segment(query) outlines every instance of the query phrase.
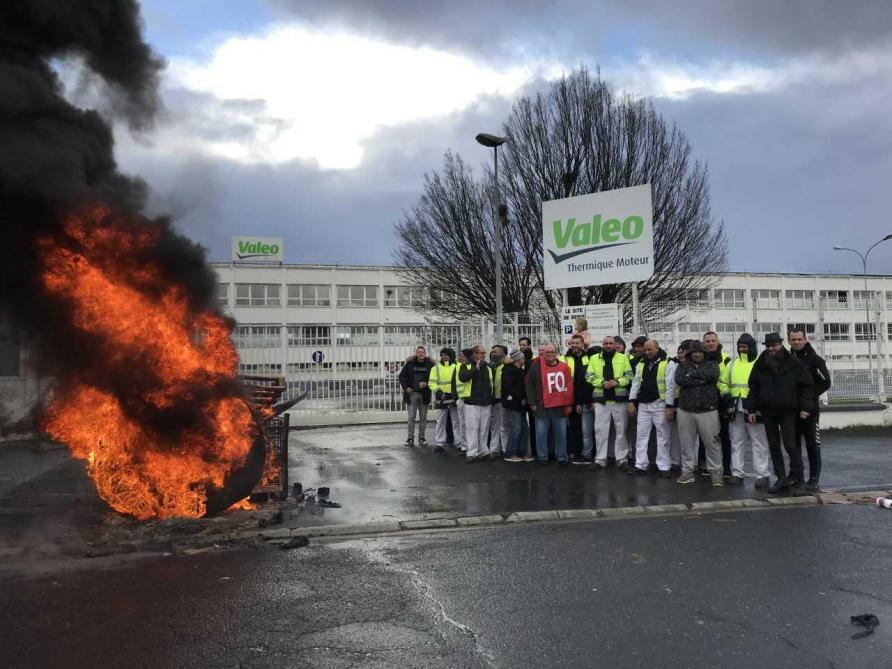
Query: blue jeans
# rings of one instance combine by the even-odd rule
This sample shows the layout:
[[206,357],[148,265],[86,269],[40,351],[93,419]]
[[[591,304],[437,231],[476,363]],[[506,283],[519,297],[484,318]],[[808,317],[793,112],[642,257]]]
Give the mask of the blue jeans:
[[594,410],[587,405],[583,405],[582,409],[581,420],[583,440],[583,458],[587,460],[592,460],[594,456],[593,450],[594,448]]
[[526,451],[522,438],[522,421],[525,420],[524,412],[505,409],[505,415],[507,424],[508,438],[507,444],[505,452],[505,457],[510,457],[514,456],[523,457]]
[[567,443],[566,439],[567,429],[567,423],[563,407],[548,408],[540,408],[536,413],[536,433],[537,459],[541,462],[548,462],[548,442],[549,432],[553,433],[556,457],[559,462],[567,462]]

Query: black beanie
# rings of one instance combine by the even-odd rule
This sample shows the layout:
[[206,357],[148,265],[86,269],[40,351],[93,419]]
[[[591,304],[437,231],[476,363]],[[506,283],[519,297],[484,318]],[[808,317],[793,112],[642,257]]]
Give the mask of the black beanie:
[[467,361],[470,362],[473,358],[473,349],[469,348],[466,348],[461,351]]

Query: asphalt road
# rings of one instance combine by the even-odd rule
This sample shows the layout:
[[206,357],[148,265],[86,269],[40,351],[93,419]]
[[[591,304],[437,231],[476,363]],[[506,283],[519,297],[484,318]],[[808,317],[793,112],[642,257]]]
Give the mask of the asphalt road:
[[[355,540],[286,551],[271,547],[180,557],[153,557],[110,569],[94,568],[39,578],[16,578],[0,582],[0,665],[11,667],[558,667],[892,667],[892,511],[863,506],[832,506],[579,523],[560,523]],[[855,641],[849,615],[874,612],[882,622],[873,635]]]

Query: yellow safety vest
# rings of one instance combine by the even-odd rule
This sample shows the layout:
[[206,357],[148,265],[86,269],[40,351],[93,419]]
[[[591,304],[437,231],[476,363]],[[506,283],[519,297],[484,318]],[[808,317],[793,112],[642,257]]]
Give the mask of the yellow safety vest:
[[439,389],[445,393],[451,393],[452,377],[456,372],[457,364],[449,364],[437,363],[431,370],[429,376],[428,385],[431,392],[435,392]]
[[[668,363],[668,359],[662,359],[658,365],[657,376],[657,386],[660,400],[666,400],[666,371]],[[638,363],[639,366],[646,363],[646,359],[642,358]],[[676,387],[675,394],[676,400],[678,397],[678,390]],[[642,367],[642,383],[644,371]]]
[[[625,354],[614,354],[612,359],[613,378],[619,383],[614,389],[616,398],[627,398],[632,378],[632,371],[629,359]],[[602,352],[590,357],[588,368],[586,372],[586,379],[593,387],[592,396],[594,400],[603,399],[605,394],[603,387],[605,362]]]
[[748,380],[756,360],[743,359],[739,355],[727,365],[722,372],[720,378],[719,388],[722,394],[729,394],[735,399],[739,399],[747,398],[749,393],[749,387]]
[[[575,363],[576,357],[572,355],[562,355],[557,358],[569,366],[571,374],[571,377],[575,376]],[[583,366],[587,369],[589,364],[589,358],[586,354],[581,357],[581,362]]]
[[[461,381],[459,374],[460,369],[473,367],[470,363],[463,363],[465,364],[456,365],[455,376],[456,391],[458,394],[459,399],[465,399],[471,396],[473,380],[466,382]],[[487,363],[486,367],[489,372],[491,388],[494,386],[494,380],[492,368]]]

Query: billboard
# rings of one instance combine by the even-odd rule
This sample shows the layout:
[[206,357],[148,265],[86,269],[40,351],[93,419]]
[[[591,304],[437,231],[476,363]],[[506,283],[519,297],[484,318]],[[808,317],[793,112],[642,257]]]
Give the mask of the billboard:
[[543,232],[543,263],[545,287],[549,289],[644,281],[654,274],[653,232],[651,186],[647,184],[639,186],[550,201],[542,202]]
[[604,336],[614,336],[620,334],[621,330],[619,305],[614,303],[606,304],[570,306],[564,307],[562,314],[562,332],[565,339],[574,333],[576,318],[581,317],[585,318],[588,324],[588,330],[592,338],[592,344],[600,344]]
[[231,237],[232,262],[252,262],[261,261],[284,262],[283,238],[253,237]]

